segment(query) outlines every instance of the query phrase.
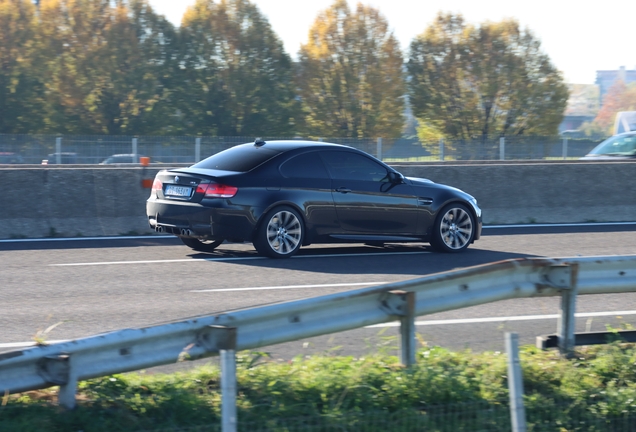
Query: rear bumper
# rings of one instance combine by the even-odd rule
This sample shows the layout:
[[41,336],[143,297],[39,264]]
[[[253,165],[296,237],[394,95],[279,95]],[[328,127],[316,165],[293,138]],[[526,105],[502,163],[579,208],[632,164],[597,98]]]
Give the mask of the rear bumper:
[[150,227],[155,230],[181,236],[220,240],[241,241],[251,241],[256,225],[256,221],[249,209],[240,207],[228,206],[221,202],[219,207],[209,207],[195,203],[175,202],[157,199],[149,199],[146,204],[146,211]]

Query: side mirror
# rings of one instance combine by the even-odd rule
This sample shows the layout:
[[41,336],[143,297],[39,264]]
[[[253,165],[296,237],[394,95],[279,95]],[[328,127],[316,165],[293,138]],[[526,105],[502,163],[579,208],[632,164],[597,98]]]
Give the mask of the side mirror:
[[401,173],[392,171],[388,173],[388,177],[389,181],[393,184],[399,184],[404,183],[404,177]]

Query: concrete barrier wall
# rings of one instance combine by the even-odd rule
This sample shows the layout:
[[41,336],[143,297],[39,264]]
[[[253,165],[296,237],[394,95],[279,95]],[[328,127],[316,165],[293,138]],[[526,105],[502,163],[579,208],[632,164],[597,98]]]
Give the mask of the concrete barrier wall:
[[459,188],[475,196],[484,213],[484,224],[549,223],[567,223],[636,221],[636,162],[570,162],[566,163],[479,165],[394,166],[406,176],[418,176]]
[[149,189],[144,189],[141,184],[142,178],[153,178],[158,169],[148,168],[39,168],[26,168],[0,169],[0,238],[25,237],[84,236],[106,236],[126,234],[144,234],[150,232],[145,218],[145,202],[149,195]]
[[[572,163],[453,165],[442,164],[428,165],[393,165],[406,176],[421,177],[460,188],[475,196],[484,212],[484,223],[492,224],[636,221],[636,189],[634,185],[635,163]],[[154,177],[159,167],[105,168],[86,167],[68,168],[21,167],[0,169],[0,238],[63,236],[103,236],[152,233],[146,224],[145,205],[150,190],[142,187],[141,179]]]

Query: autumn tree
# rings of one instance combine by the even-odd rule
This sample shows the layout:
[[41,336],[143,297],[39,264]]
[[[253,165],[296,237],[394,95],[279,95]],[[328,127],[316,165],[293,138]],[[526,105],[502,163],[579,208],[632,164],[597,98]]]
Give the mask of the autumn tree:
[[506,20],[496,23],[487,22],[477,26],[467,25],[460,15],[439,14],[433,24],[411,42],[407,67],[409,77],[408,88],[413,111],[433,136],[437,133],[449,139],[466,139],[516,135],[549,135],[556,134],[569,96],[561,74],[552,64],[548,56],[541,51],[540,43],[529,30],[521,30],[516,20]]
[[600,130],[611,134],[613,129],[617,113],[623,111],[636,111],[636,84],[632,83],[627,86],[624,81],[619,79],[610,87],[603,99],[603,104],[599,112],[593,122]]
[[47,92],[47,126],[50,131],[66,133],[127,134],[153,133],[165,123],[164,114],[155,109],[159,103],[165,99],[168,91],[162,81],[163,71],[172,54],[166,52],[175,31],[166,20],[153,12],[146,0],[41,0],[40,5],[40,24],[38,28],[41,70],[46,74]]
[[387,21],[377,9],[359,4],[352,13],[345,0],[336,0],[331,7],[320,13],[310,29],[307,43],[301,46],[298,65],[298,87],[305,116],[304,132],[312,136],[349,137],[399,137],[404,124],[404,100],[403,59],[397,40],[389,29]]
[[293,82],[293,65],[280,40],[258,8],[248,0],[222,0],[217,3],[211,0],[198,0],[184,15],[180,32],[180,83],[175,90],[181,99],[178,106],[182,114],[182,127],[190,132],[213,135],[281,136],[293,133],[296,112]]
[[41,110],[43,90],[42,84],[34,70],[33,60],[35,47],[35,36],[37,24],[35,9],[30,0],[0,0],[0,133],[22,133],[29,132],[32,124],[41,120],[42,114]]

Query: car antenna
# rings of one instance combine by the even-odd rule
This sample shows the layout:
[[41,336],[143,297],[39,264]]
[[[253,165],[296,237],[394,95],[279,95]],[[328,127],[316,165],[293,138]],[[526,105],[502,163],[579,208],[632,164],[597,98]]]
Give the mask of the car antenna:
[[256,138],[254,144],[255,146],[259,147],[265,145],[266,142],[261,138]]

